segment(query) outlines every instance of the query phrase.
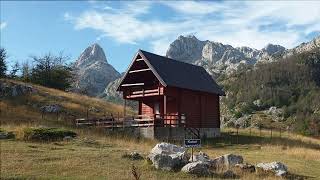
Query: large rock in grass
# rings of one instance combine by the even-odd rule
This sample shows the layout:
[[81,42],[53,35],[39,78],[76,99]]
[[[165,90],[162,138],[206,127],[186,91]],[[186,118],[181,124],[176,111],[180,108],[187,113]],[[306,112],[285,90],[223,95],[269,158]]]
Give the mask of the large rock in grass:
[[181,170],[183,172],[190,174],[194,174],[200,176],[207,176],[211,174],[210,170],[209,169],[209,164],[205,162],[199,161],[195,162],[192,162],[185,165]]
[[226,154],[222,156],[216,158],[211,161],[211,166],[216,169],[222,169],[226,168],[228,169],[235,166],[236,164],[240,164],[243,163],[243,157],[239,155],[230,154]]
[[167,143],[159,143],[153,148],[148,156],[148,160],[149,159],[152,161],[153,165],[156,169],[167,170],[174,170],[178,169],[184,165],[188,162],[188,156],[184,147],[182,147]]
[[199,162],[204,162],[210,164],[211,164],[211,160],[212,161],[209,156],[205,153],[201,151],[197,154],[194,154],[193,157],[190,157],[189,162],[197,162],[201,161]]
[[270,163],[261,163],[257,164],[257,171],[260,172],[262,171],[268,173],[272,173],[276,175],[277,176],[284,176],[288,173],[288,169],[286,165],[280,162],[272,162]]

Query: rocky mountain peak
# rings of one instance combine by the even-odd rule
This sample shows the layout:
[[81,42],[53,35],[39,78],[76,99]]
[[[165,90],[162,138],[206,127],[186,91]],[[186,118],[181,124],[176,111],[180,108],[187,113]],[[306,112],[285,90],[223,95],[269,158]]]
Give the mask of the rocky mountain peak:
[[87,66],[93,63],[95,63],[99,61],[104,63],[108,63],[106,57],[106,56],[103,50],[99,44],[95,43],[85,49],[81,54],[76,62],[76,66],[78,67],[82,67]]
[[286,49],[286,48],[280,45],[269,44],[263,48],[262,51],[265,52],[270,55],[272,54],[279,53],[283,53]]
[[116,71],[112,65],[108,64],[104,51],[101,46],[96,43],[88,47],[84,50],[76,61],[74,68],[75,68],[76,80],[74,87],[75,91],[81,92],[91,96],[96,96],[101,94],[109,83],[120,77],[120,73]]
[[202,41],[198,40],[195,36],[191,35],[187,36],[179,36],[175,41],[171,43],[169,48],[166,54],[167,57],[172,58],[178,60],[182,60],[188,63],[194,63],[197,59],[201,59],[202,54],[202,50],[206,42],[207,41]]

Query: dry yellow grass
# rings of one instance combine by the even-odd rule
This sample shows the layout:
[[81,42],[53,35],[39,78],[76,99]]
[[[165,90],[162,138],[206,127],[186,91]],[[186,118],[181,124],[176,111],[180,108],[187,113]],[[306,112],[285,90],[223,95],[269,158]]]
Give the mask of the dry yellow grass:
[[[0,105],[1,111],[0,116],[1,128],[11,131],[14,131],[17,136],[17,140],[1,140],[1,179],[10,178],[60,179],[132,179],[131,170],[132,162],[137,166],[142,175],[141,179],[195,179],[195,177],[181,173],[166,172],[156,170],[144,161],[133,161],[121,158],[124,153],[134,151],[140,152],[145,156],[158,141],[139,139],[121,134],[106,134],[103,129],[76,129],[72,127],[72,121],[75,117],[67,115],[61,115],[58,119],[55,114],[47,114],[43,120],[38,107],[33,107],[34,105],[59,104],[70,114],[74,114],[78,117],[85,117],[86,113],[84,110],[88,107],[94,107],[100,109],[99,113],[91,112],[91,116],[101,116],[105,113],[115,113],[122,111],[122,106],[116,105],[102,101],[98,99],[60,91],[39,86],[34,86],[38,89],[38,93],[28,96],[1,100]],[[239,144],[227,143],[228,139],[220,139],[222,142],[215,142],[216,139],[211,140],[199,149],[207,153],[213,158],[228,153],[232,153],[242,155],[246,162],[254,164],[261,162],[265,162],[280,161],[288,165],[290,172],[296,174],[309,177],[315,179],[320,179],[320,151],[316,147],[320,144],[320,140],[293,134],[283,134],[281,139],[274,137],[273,139],[277,143],[271,143],[274,141],[268,141],[269,132],[264,130],[259,138],[259,130],[251,130],[256,141],[251,141],[248,136],[248,130],[241,130],[240,135]],[[44,126],[48,126],[72,128],[79,136],[74,140],[55,143],[42,143],[26,142],[21,140],[23,136],[23,129],[27,127]],[[241,179],[260,179],[262,178],[254,174],[247,174]],[[270,177],[262,177],[265,179],[278,179],[270,175]],[[236,131],[233,129],[226,129],[225,132]],[[201,179],[211,179],[209,178],[198,178]]]
[[[29,95],[16,97],[2,98],[0,104],[0,120],[1,124],[14,123],[42,123],[45,125],[52,125],[56,123],[61,124],[71,124],[75,118],[85,118],[87,115],[87,110],[91,108],[98,110],[99,111],[89,111],[89,117],[102,117],[105,115],[109,116],[111,114],[116,117],[119,115],[121,118],[123,110],[123,106],[110,103],[100,99],[77,94],[44,87],[31,84],[38,92]],[[62,112],[58,114],[46,113],[43,118],[41,112],[40,107],[46,105],[51,105],[56,103],[62,107]],[[21,82],[9,80],[5,80],[1,79],[1,81],[9,81],[18,84],[26,84]],[[135,112],[128,107],[127,114],[132,114]]]

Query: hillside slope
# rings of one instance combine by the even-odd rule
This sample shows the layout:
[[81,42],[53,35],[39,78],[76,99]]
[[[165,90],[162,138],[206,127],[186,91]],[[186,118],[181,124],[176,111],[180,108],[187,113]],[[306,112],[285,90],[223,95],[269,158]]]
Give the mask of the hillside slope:
[[119,114],[122,115],[123,108],[122,106],[107,102],[100,99],[58,90],[36,85],[23,83],[21,82],[4,79],[0,79],[0,119],[1,125],[9,123],[33,123],[43,125],[48,125],[52,124],[55,125],[59,124],[64,125],[69,125],[73,124],[73,120],[77,118],[93,117],[101,117],[105,115],[108,116],[112,113],[115,117]]
[[[240,118],[237,120],[235,119],[234,122],[239,122],[241,117],[255,113],[259,114],[263,113],[268,115],[274,112],[278,114],[274,117],[272,116],[268,118],[274,122],[274,125],[263,122],[265,127],[269,128],[282,126],[282,128],[288,128],[300,133],[318,136],[320,132],[320,48],[313,51],[296,54],[272,63],[264,64],[259,64],[255,66],[248,66],[244,67],[237,72],[228,76],[222,76],[218,79],[227,93],[226,97],[222,98],[223,106],[223,115],[228,120],[231,118]],[[255,125],[248,122],[248,126]]]

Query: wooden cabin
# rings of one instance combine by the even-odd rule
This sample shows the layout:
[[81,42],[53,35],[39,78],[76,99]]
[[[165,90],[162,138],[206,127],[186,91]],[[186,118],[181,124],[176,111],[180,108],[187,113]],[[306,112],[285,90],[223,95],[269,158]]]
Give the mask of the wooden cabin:
[[[141,50],[139,50],[134,57],[121,82],[117,90],[123,92],[123,97],[125,100],[134,100],[139,102],[139,107],[138,111],[141,118],[146,117],[154,119],[154,128],[162,128],[162,132],[169,128],[171,134],[178,128],[191,131],[194,135],[211,137],[220,135],[220,119],[219,96],[225,95],[224,91],[217,84],[213,79],[206,71],[203,67],[198,66],[182,62],[165,57]],[[158,136],[167,136],[159,131]]]

